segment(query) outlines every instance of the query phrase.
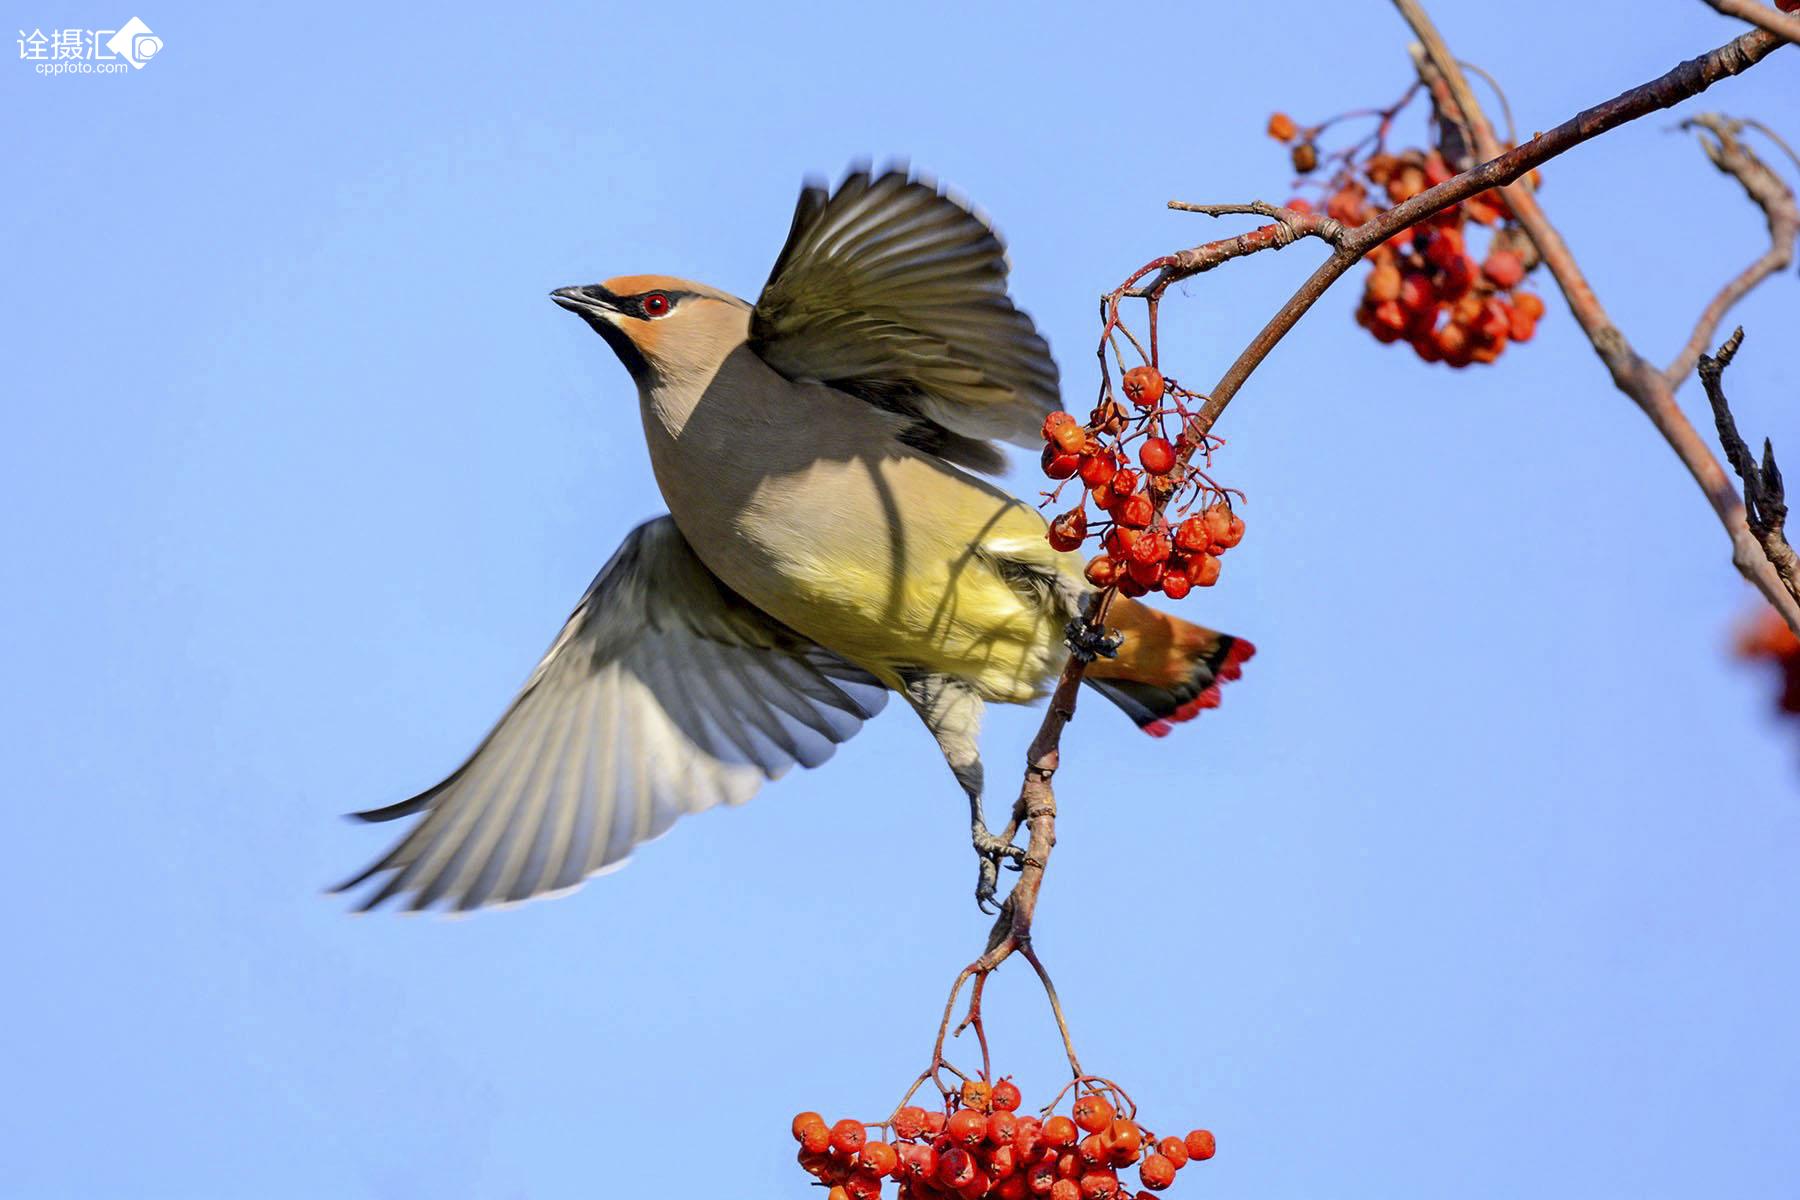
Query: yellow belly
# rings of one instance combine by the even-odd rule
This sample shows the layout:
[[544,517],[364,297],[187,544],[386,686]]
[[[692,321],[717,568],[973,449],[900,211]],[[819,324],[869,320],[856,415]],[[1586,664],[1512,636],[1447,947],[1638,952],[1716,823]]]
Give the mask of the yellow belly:
[[838,392],[801,386],[788,421],[761,427],[730,418],[744,410],[732,403],[699,406],[673,431],[646,420],[653,465],[678,526],[710,569],[754,605],[893,685],[900,670],[920,668],[969,680],[988,699],[1020,702],[1041,693],[1062,662],[1063,605],[1005,580],[993,565],[995,557],[1027,561],[1080,587],[1080,560],[1048,547],[1043,519],[1034,509],[980,479],[894,442],[892,418]]

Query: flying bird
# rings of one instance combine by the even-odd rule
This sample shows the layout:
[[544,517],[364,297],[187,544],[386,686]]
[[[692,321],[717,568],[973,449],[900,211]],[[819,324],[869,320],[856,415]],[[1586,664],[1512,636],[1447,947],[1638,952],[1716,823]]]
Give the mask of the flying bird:
[[[705,284],[657,275],[623,276],[550,294],[605,339],[635,381],[650,460],[669,512],[635,528],[602,569],[497,725],[453,774],[409,800],[353,815],[367,821],[419,818],[387,853],[336,890],[373,884],[362,909],[400,896],[412,908],[470,909],[561,892],[614,867],[685,814],[742,802],[794,765],[817,767],[898,693],[925,723],[969,801],[981,904],[993,899],[997,865],[1021,853],[985,825],[978,735],[985,702],[1026,703],[1046,693],[1069,653],[1064,631],[1092,596],[1081,555],[1052,549],[1039,511],[984,478],[1005,468],[997,441],[1038,448],[1044,416],[1058,408],[1058,371],[1044,340],[1007,295],[1005,246],[983,217],[924,178],[854,169],[833,192],[815,183],[803,187],[787,239],[755,304]],[[1219,702],[1219,684],[1238,675],[1252,645],[1119,597],[1108,619],[1125,637],[1117,656],[1093,662],[1085,681],[1155,736]]]

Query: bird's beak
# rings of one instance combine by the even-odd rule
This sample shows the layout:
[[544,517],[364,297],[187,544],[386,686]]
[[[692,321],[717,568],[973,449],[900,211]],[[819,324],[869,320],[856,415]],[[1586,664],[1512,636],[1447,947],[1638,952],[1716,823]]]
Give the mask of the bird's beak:
[[618,320],[624,313],[617,296],[602,285],[558,288],[549,294],[556,304],[580,317],[607,342],[634,378],[641,381],[650,374],[650,365],[644,354]]
[[553,301],[563,308],[589,320],[606,320],[620,312],[613,296],[603,288],[596,286],[582,287],[567,287],[554,290],[550,294]]

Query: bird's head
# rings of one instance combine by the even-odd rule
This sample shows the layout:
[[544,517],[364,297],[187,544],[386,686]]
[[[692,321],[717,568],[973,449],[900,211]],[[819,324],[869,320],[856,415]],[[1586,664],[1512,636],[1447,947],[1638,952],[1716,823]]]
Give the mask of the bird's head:
[[740,299],[702,284],[663,275],[618,276],[599,284],[558,289],[550,294],[558,305],[580,316],[605,339],[638,383],[674,381],[692,376],[709,379],[729,354],[746,340],[751,307]]

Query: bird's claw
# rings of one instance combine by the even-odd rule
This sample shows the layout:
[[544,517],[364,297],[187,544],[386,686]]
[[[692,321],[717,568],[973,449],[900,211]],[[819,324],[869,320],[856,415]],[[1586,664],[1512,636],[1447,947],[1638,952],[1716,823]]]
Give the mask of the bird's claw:
[[1091,663],[1097,657],[1113,658],[1117,656],[1118,651],[1124,640],[1123,632],[1090,625],[1086,620],[1078,619],[1069,622],[1065,629],[1065,637],[1072,655],[1084,663]]
[[1012,870],[1021,870],[1026,854],[1025,850],[979,826],[973,833],[973,845],[980,860],[977,886],[975,891],[978,907],[985,913],[999,910],[988,907],[996,901],[999,866],[1003,862]]

